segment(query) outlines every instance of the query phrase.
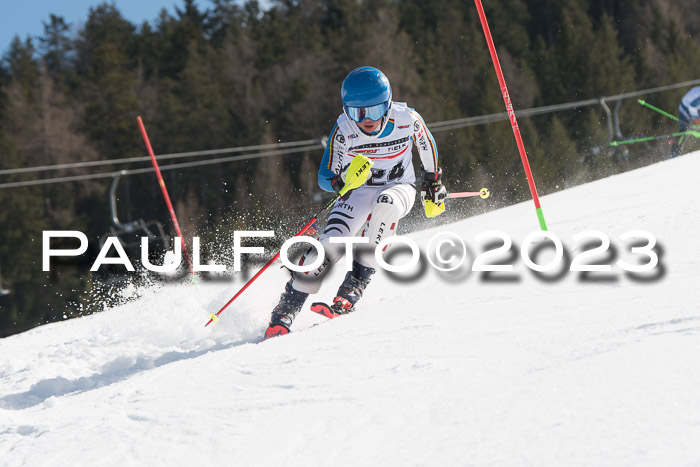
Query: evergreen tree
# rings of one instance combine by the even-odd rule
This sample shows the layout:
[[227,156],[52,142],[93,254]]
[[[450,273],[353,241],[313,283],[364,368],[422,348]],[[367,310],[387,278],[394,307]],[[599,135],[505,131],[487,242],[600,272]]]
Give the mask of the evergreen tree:
[[51,14],[49,23],[44,23],[44,32],[43,36],[39,38],[40,49],[48,71],[49,75],[56,80],[64,80],[68,78],[67,74],[72,71],[72,42],[69,35],[70,27],[62,17]]
[[113,5],[104,4],[91,10],[87,21],[77,42],[78,54],[77,67],[81,84],[77,92],[83,107],[83,123],[84,129],[98,149],[101,158],[109,159],[133,156],[140,153],[135,131],[135,118],[139,108],[135,93],[137,84],[135,70],[136,61],[132,54],[134,42],[134,27],[120,15]]

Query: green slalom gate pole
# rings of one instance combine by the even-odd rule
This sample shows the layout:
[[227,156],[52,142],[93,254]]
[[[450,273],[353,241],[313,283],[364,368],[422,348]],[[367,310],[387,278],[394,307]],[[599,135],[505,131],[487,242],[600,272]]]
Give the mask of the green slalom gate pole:
[[682,136],[692,136],[696,138],[700,139],[700,131],[694,131],[690,130],[688,131],[680,132],[669,134],[646,137],[641,137],[629,139],[628,140],[616,141],[611,142],[610,145],[614,147],[634,143],[651,141],[659,139],[667,139]]
[[679,121],[679,118],[669,113],[650,104],[643,100],[639,99],[637,102],[641,105],[646,107],[659,113],[677,122]]
[[502,95],[516,141],[517,146],[526,175],[531,193],[535,206],[536,212],[541,230],[548,230],[540,204],[534,180],[517,122],[514,109],[511,101],[490,31],[482,5],[481,0],[475,0],[476,7],[478,12],[496,74],[497,75]]
[[[658,139],[665,139],[679,137],[678,144],[682,145],[686,136],[692,136],[695,138],[700,138],[700,132],[694,130],[698,129],[698,125],[694,126],[691,126],[691,130],[678,132],[671,134],[661,135],[650,137],[642,137],[619,141],[614,141],[609,144],[613,147],[628,144],[651,141]],[[679,122],[679,118],[639,98],[637,102],[641,105],[650,109],[674,121]]]

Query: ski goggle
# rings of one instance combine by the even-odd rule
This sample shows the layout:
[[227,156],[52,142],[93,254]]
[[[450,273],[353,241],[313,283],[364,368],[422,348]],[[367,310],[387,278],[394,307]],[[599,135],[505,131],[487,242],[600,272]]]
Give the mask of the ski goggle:
[[386,115],[390,105],[390,100],[382,103],[366,107],[358,107],[344,106],[347,116],[352,120],[359,123],[367,119],[373,121],[377,121]]

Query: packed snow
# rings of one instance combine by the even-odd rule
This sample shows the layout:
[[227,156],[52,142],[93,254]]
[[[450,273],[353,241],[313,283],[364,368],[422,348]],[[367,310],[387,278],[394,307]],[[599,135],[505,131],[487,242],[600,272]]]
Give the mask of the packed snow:
[[[424,261],[416,274],[377,273],[355,313],[330,322],[306,309],[297,318],[291,335],[262,341],[266,323],[288,277],[284,269],[272,267],[221,315],[221,322],[204,327],[210,313],[218,311],[250,276],[236,273],[233,279],[164,285],[136,291],[141,298],[101,313],[45,326],[0,340],[0,465],[654,465],[699,465],[700,457],[700,279],[697,237],[700,227],[699,152],[542,197],[541,203],[551,232],[562,240],[567,260],[601,243],[572,240],[576,234],[596,229],[611,239],[611,249],[590,259],[591,263],[612,264],[611,272],[577,273],[562,267],[538,277],[523,262],[520,243],[539,227],[532,201],[444,225],[408,235],[424,250],[434,234],[450,231],[467,242],[466,264],[453,272],[438,272]],[[477,235],[497,229],[513,239],[513,249],[494,262],[514,264],[514,272],[481,273],[469,270],[476,254],[499,245],[494,236],[477,241]],[[654,234],[659,263],[647,273],[628,274],[615,261],[644,265],[650,259],[630,249],[647,243],[621,240],[623,233],[642,230]],[[313,301],[331,299],[345,272],[337,266]],[[498,203],[498,187],[491,187],[492,199],[452,200],[448,203]],[[553,248],[543,248],[535,259],[542,265],[553,256]],[[408,260],[404,252],[393,259],[398,264]]]

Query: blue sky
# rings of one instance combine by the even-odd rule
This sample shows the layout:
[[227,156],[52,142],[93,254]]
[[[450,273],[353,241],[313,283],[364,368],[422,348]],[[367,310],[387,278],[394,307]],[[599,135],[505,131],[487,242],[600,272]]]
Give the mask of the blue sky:
[[[71,25],[74,31],[86,21],[90,7],[98,6],[105,0],[0,0],[0,54],[5,55],[14,36],[18,35],[23,40],[28,36],[34,38],[36,47],[36,37],[43,34],[43,22],[48,23],[50,14],[61,16]],[[171,14],[175,14],[175,7],[183,8],[184,0],[114,0],[113,3],[126,19],[137,25],[145,21],[154,22],[163,7]],[[209,0],[196,0],[197,5],[203,10],[211,7]]]

